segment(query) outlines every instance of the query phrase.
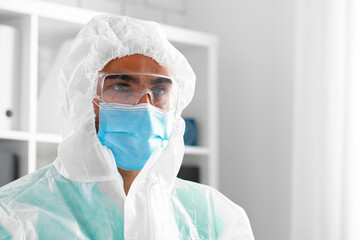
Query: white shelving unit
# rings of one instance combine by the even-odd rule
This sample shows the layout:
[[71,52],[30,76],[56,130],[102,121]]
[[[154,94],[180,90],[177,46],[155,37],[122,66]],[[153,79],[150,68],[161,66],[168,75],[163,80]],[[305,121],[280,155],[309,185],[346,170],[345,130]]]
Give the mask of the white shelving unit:
[[[58,130],[48,130],[44,128],[42,111],[52,110],[42,106],[41,90],[48,81],[41,76],[47,75],[48,68],[53,61],[43,61],[44,56],[53,60],[64,42],[75,37],[82,25],[86,23],[93,17],[102,13],[90,10],[50,3],[21,0],[13,0],[11,1],[0,1],[0,24],[14,26],[20,32],[20,56],[17,68],[21,71],[19,78],[19,88],[13,94],[18,94],[19,99],[18,106],[19,111],[18,122],[16,129],[8,130],[0,130],[0,150],[14,151],[21,157],[20,168],[20,175],[22,176],[52,162],[57,154],[57,146],[61,139]],[[217,111],[218,107],[217,92],[217,38],[212,35],[197,31],[166,25],[162,25],[169,39],[187,58],[197,75],[197,81],[195,95],[193,101],[183,113],[183,117],[190,117],[196,120],[198,131],[198,146],[186,146],[184,164],[200,166],[200,181],[217,188],[218,184],[218,128]],[[47,105],[57,108],[57,96],[50,99],[46,99]],[[7,80],[0,78],[0,83]]]

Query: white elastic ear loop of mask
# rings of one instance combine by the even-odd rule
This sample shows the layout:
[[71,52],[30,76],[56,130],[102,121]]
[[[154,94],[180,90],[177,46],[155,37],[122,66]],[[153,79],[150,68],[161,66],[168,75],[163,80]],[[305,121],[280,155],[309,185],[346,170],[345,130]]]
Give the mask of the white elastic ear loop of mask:
[[175,109],[171,110],[169,110],[168,114],[167,129],[168,136],[169,138],[171,134],[174,126],[175,118]]
[[176,101],[175,108],[170,110],[169,111],[168,118],[167,129],[169,138],[172,132],[174,127],[175,121],[177,118],[177,113],[178,115],[180,110],[179,107],[179,89],[178,89],[176,93],[175,100]]
[[93,103],[99,107],[100,110],[100,106],[96,101],[92,100]]

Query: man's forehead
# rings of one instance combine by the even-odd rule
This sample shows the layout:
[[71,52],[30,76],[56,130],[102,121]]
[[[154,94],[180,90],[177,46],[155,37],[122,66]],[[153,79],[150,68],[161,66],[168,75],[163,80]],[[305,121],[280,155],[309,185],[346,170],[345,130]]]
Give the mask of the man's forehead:
[[165,76],[156,74],[138,73],[120,72],[122,73],[110,73],[110,74],[106,76],[106,80],[112,81],[119,81],[131,83],[136,84],[148,83],[151,84],[161,84],[163,83],[172,84],[172,81],[170,77]]
[[112,73],[119,72],[129,72],[148,73],[161,74],[159,75],[171,76],[170,70],[167,68],[161,65],[151,58],[140,54],[133,54],[135,55],[126,56],[121,58],[117,58],[112,60],[108,63],[105,66],[101,71],[102,72]]

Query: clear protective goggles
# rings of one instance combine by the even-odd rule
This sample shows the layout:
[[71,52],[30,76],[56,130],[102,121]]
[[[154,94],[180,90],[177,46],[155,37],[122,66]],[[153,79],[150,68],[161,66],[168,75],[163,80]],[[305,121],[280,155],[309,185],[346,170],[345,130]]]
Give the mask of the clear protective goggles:
[[159,74],[135,72],[127,72],[111,73],[99,72],[97,82],[97,98],[102,101],[108,103],[135,105],[141,103],[148,103],[160,109],[168,111],[175,108],[177,100],[177,87],[175,83],[172,79],[172,77]]

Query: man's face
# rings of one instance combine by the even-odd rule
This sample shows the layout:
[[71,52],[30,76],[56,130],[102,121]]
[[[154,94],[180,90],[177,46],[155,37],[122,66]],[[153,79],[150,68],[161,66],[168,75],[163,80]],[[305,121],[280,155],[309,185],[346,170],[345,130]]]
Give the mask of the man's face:
[[[160,65],[155,61],[151,58],[138,54],[133,55],[114,59],[109,62],[105,66],[100,72],[109,73],[134,72],[135,73],[150,73],[163,75],[170,76],[170,72],[169,69]],[[147,86],[152,85],[148,78],[139,76],[137,79],[138,81],[136,84],[140,86]],[[94,103],[94,109],[96,116],[95,123],[97,132],[98,131],[99,119],[99,107]],[[147,103],[151,104],[150,95],[146,94],[140,99],[139,103]],[[95,99],[93,100],[99,104],[100,100]],[[99,85],[98,88],[99,91]]]

